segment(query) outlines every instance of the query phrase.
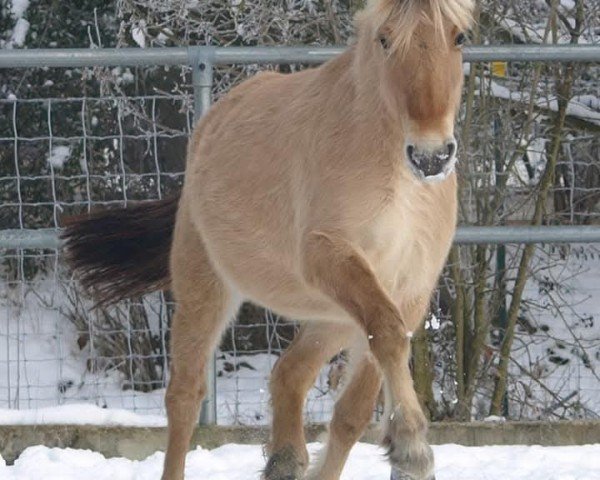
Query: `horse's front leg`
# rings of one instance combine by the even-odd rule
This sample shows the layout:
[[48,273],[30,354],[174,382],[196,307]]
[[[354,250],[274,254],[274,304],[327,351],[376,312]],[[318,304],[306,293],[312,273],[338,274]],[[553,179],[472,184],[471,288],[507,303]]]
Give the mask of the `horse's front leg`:
[[[396,370],[388,373],[389,380],[386,384],[386,411],[382,420],[385,434],[383,442],[389,449],[389,457],[393,466],[392,480],[402,480],[414,478],[422,478],[429,479],[433,478],[433,453],[426,439],[428,423],[420,405],[414,386],[409,364],[411,355],[410,334],[408,338],[398,341],[395,347],[389,347],[391,358],[388,363],[395,365]],[[399,304],[399,311],[408,330],[413,333],[420,327],[427,309],[429,293],[413,300],[402,299]]]
[[335,301],[357,321],[368,337],[371,350],[382,370],[386,389],[386,415],[384,419],[384,443],[388,448],[394,475],[398,478],[408,478],[412,480],[430,480],[433,476],[434,461],[432,451],[426,441],[427,421],[420,407],[409,370],[410,342],[411,333],[417,328],[420,321],[415,314],[411,315],[407,309],[405,318],[381,285],[364,255],[348,241],[338,235],[321,232],[313,232],[306,237],[304,253],[304,275],[307,282]]

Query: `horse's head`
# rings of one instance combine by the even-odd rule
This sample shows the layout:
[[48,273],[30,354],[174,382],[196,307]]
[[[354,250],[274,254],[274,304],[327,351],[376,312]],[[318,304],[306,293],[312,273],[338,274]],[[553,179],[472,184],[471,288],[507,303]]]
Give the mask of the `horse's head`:
[[372,0],[361,22],[362,43],[368,51],[370,67],[377,69],[381,94],[388,111],[401,127],[404,152],[409,169],[420,179],[428,182],[442,180],[452,173],[456,162],[457,144],[454,134],[454,123],[460,103],[463,78],[462,59],[462,47],[465,41],[465,31],[470,27],[474,5],[473,0]]

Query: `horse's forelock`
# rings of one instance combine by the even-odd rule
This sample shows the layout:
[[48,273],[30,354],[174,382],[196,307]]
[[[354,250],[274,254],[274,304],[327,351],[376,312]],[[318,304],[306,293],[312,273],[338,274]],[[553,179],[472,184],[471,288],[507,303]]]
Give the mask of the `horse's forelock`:
[[475,6],[475,0],[370,0],[367,11],[376,18],[380,26],[386,25],[390,27],[388,33],[390,42],[394,51],[405,52],[410,46],[414,31],[418,24],[424,21],[432,24],[438,32],[442,32],[444,20],[448,20],[462,31],[469,29],[473,22],[473,13]]

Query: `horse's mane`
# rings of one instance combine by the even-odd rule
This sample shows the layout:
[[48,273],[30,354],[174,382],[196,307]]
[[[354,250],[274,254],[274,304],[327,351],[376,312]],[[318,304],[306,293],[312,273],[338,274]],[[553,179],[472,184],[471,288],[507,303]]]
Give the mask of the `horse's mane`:
[[447,20],[456,26],[461,31],[468,30],[473,22],[473,13],[475,6],[475,0],[370,0],[366,15],[373,15],[379,19],[380,27],[384,24],[392,27],[386,32],[393,51],[406,52],[410,45],[414,31],[418,24],[424,21],[433,25],[438,32],[443,32],[444,20]]

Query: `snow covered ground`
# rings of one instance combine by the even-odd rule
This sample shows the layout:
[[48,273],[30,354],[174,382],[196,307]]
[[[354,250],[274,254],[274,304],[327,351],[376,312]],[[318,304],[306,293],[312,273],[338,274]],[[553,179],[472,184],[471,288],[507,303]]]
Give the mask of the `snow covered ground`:
[[71,404],[37,409],[26,409],[20,410],[0,408],[0,425],[50,425],[48,424],[88,425],[144,427],[163,427],[167,425],[167,420],[165,415],[138,414],[130,410],[118,409],[107,409],[89,404]]
[[[454,445],[434,446],[437,465],[436,476],[438,480],[598,480],[600,469],[600,445],[572,447],[506,446],[482,447],[465,447]],[[61,449],[36,446],[27,449],[16,462],[14,466],[6,466],[0,456],[0,477],[4,480],[134,480],[155,480],[159,478],[164,454],[160,451],[141,461],[132,461],[122,458],[107,459],[98,453],[86,450]],[[186,480],[257,480],[265,462],[261,446],[243,445],[226,445],[215,450],[209,451],[199,448],[188,454],[186,474]],[[353,449],[341,480],[387,480],[389,476],[389,466],[385,460],[383,451],[372,445],[360,444]],[[312,444],[309,448],[312,455],[322,447],[318,444]]]

